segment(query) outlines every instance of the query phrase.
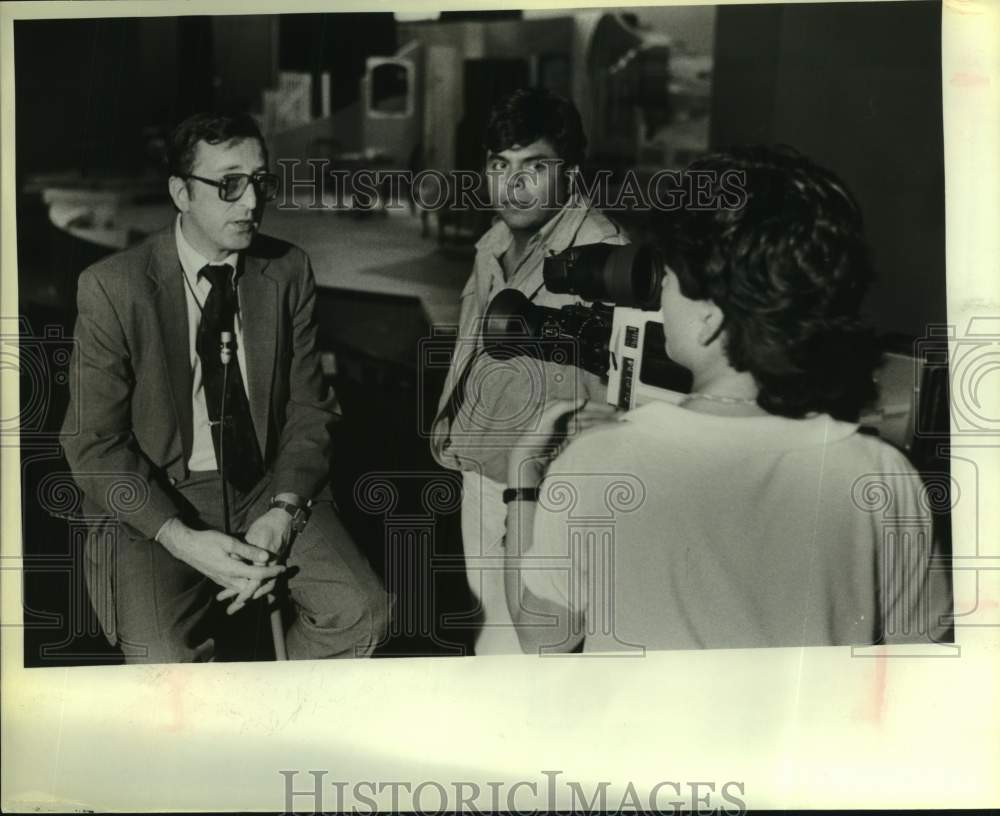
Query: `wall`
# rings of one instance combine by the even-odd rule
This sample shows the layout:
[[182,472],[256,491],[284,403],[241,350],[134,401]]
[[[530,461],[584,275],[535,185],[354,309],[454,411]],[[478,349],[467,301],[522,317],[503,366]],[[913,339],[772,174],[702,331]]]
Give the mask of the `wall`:
[[212,17],[214,67],[215,105],[221,110],[240,110],[260,112],[262,103],[262,89],[276,87],[278,78],[279,18],[273,15]]
[[[360,101],[334,112],[331,116],[318,118],[307,124],[278,133],[269,135],[272,168],[277,168],[276,160],[321,158],[332,159],[335,153],[358,150],[362,148],[360,127],[361,113]],[[307,177],[312,171],[303,166],[296,174],[296,178]]]
[[14,22],[15,102],[18,183],[23,183],[26,176],[36,172],[78,171],[86,175],[137,168],[141,163],[141,117],[144,104],[138,94],[139,75],[135,70],[141,42],[135,20],[34,20]]
[[713,147],[749,142],[788,143],[839,173],[861,202],[879,278],[866,305],[879,331],[923,335],[926,324],[946,321],[944,247],[943,145],[940,62],[940,4],[928,2],[856,3],[718,7],[711,137]]

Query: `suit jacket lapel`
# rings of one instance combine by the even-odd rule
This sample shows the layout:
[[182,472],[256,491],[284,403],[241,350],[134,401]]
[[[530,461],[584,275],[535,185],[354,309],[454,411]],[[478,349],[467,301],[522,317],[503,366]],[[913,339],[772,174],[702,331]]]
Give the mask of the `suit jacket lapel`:
[[276,281],[264,274],[269,260],[252,254],[252,247],[242,255],[242,270],[238,282],[238,290],[247,373],[248,393],[251,413],[262,456],[267,457],[267,438],[270,404],[274,370],[278,324],[278,291]]
[[189,355],[189,330],[182,268],[177,253],[173,226],[157,235],[153,256],[151,272],[155,282],[155,306],[158,319],[168,384],[178,426],[180,430],[185,462],[190,456],[193,443],[192,390],[192,370]]

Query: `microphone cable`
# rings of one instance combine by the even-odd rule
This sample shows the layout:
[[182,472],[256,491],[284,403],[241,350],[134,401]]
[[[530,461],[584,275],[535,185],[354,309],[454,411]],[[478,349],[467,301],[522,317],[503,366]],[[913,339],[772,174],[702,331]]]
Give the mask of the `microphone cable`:
[[223,509],[224,531],[227,535],[231,535],[230,511],[227,484],[225,476],[225,423],[226,397],[228,389],[228,382],[229,366],[232,359],[232,346],[233,336],[231,332],[223,331],[220,335],[220,359],[223,369],[222,389],[220,399],[219,428],[219,472]]

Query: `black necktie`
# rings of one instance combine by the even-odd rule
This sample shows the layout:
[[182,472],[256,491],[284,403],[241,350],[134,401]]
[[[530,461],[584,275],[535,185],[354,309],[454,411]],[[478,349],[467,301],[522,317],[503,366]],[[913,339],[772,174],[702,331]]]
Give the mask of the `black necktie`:
[[[212,288],[204,304],[197,336],[196,348],[201,362],[202,379],[217,462],[224,465],[224,476],[231,485],[244,492],[249,491],[263,475],[264,469],[253,426],[247,394],[235,352],[234,316],[237,310],[236,294],[233,285],[233,268],[228,265],[206,265],[199,273],[211,282]],[[231,345],[234,352],[228,366],[223,365],[220,352],[221,332],[230,332],[234,339]],[[226,382],[225,409],[224,421],[220,423],[220,410],[224,378]],[[224,445],[224,457],[220,451],[220,445]]]

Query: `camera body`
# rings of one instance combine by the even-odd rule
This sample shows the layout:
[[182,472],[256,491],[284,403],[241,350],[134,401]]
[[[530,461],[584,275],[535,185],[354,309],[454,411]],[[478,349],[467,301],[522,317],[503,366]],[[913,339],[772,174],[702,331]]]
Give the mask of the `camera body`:
[[598,302],[591,306],[573,304],[558,308],[542,307],[534,304],[518,289],[501,290],[489,305],[483,323],[483,342],[486,350],[494,359],[504,359],[516,356],[529,356],[563,365],[574,365],[602,377],[608,377],[609,345],[613,321],[613,306]]
[[609,360],[607,401],[625,410],[630,410],[651,401],[680,402],[691,390],[692,376],[690,371],[672,360],[666,353],[662,313],[628,307],[616,307],[614,313],[613,322],[609,344]]
[[[690,389],[690,374],[667,358],[664,348],[660,302],[664,266],[655,248],[645,244],[612,245],[597,244],[572,247],[561,253],[546,258],[542,272],[546,288],[555,293],[576,295],[594,304],[575,304],[556,309],[534,305],[520,290],[502,290],[489,305],[484,322],[483,334],[485,350],[496,359],[520,355],[534,356],[557,363],[575,365],[609,380],[609,400],[626,407],[634,407],[636,400],[655,394],[672,400]],[[645,339],[647,322],[659,327],[651,330],[648,344]]]
[[[580,367],[608,379],[607,401],[627,411],[654,400],[678,403],[691,389],[691,373],[667,356],[660,305],[663,263],[655,249],[639,244],[616,246],[599,244],[574,247],[546,259],[543,273],[546,287],[552,292],[573,294],[594,302],[591,306],[578,304],[556,309],[534,306],[522,292],[504,289],[490,305],[484,327],[487,350],[493,356],[522,354]],[[936,336],[914,343],[883,341],[883,360],[875,375],[880,395],[858,422],[908,455],[919,468],[933,458],[935,441],[949,436],[949,393],[947,336]]]

